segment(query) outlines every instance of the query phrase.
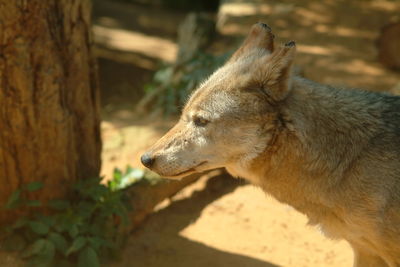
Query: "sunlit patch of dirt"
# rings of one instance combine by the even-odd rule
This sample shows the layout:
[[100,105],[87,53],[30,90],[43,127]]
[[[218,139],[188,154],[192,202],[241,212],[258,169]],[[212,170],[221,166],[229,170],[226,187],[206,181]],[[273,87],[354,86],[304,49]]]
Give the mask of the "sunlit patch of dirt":
[[146,56],[154,57],[163,61],[171,63],[176,59],[177,47],[175,43],[167,39],[154,36],[150,36],[137,32],[118,29],[112,29],[94,24],[93,30],[97,40],[95,40],[104,46],[115,50],[132,52],[139,53]]
[[115,167],[122,169],[125,169],[128,165],[132,167],[143,168],[140,162],[140,156],[146,149],[160,138],[168,129],[172,127],[175,122],[173,119],[165,120],[160,119],[156,120],[152,119],[135,119],[120,110],[119,114],[121,117],[102,122],[101,127],[103,144],[101,176],[109,176]]

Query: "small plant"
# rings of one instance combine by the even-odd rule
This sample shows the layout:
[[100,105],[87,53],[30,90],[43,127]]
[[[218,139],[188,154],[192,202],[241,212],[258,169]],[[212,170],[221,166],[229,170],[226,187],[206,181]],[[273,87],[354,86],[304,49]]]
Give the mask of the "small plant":
[[37,200],[31,200],[24,198],[26,193],[41,190],[44,185],[40,182],[32,182],[13,192],[5,206],[9,210],[16,210],[37,207],[39,212],[31,216],[21,218],[6,229],[5,247],[11,250],[19,251],[21,256],[27,260],[29,266],[67,266],[90,267],[100,266],[99,255],[113,255],[121,245],[123,240],[120,230],[128,221],[127,213],[128,209],[127,200],[122,189],[144,177],[144,173],[139,170],[128,167],[125,172],[115,169],[113,177],[106,185],[101,183],[101,179],[97,178],[81,180],[72,186],[71,193],[67,199],[57,199],[42,203]]
[[151,82],[144,87],[144,89],[147,95],[138,105],[138,112],[151,101],[167,115],[179,113],[179,107],[182,107],[191,92],[205,79],[226,61],[230,54],[229,53],[218,56],[206,53],[199,52],[190,60],[179,66],[171,66],[167,65],[162,67],[155,73]]

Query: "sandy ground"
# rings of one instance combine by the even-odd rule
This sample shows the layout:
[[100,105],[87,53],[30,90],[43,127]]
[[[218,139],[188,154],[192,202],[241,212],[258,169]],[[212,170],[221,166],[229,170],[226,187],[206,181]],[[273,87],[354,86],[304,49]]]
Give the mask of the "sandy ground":
[[216,177],[206,180],[201,180],[176,196],[171,205],[154,213],[141,228],[132,234],[120,262],[114,266],[136,266],[140,267],[173,266],[179,267],[190,266],[196,267],[211,266],[244,266],[248,267],[277,266],[351,266],[352,260],[352,253],[349,247],[344,241],[338,242],[327,240],[317,230],[306,225],[307,219],[302,215],[287,206],[281,204],[268,197],[256,187],[228,177]]
[[[306,218],[289,207],[281,204],[268,197],[258,189],[240,180],[224,177],[202,179],[185,189],[172,199],[161,204],[150,218],[136,231],[131,235],[119,261],[111,266],[161,267],[198,266],[312,266],[352,266],[352,251],[345,242],[328,240],[315,228],[307,226]],[[400,3],[395,1],[272,1],[227,2],[220,11],[219,30],[230,37],[230,41],[244,35],[255,21],[263,20],[272,26],[278,41],[297,40],[299,51],[296,62],[306,77],[317,81],[331,84],[365,88],[370,90],[387,91],[400,81],[399,74],[387,70],[376,61],[375,41],[382,26],[399,18]],[[115,165],[123,168],[127,164],[140,167],[138,155],[171,126],[174,120],[140,120],[131,112],[141,93],[141,87],[157,67],[159,60],[171,60],[176,50],[173,30],[184,15],[170,11],[157,13],[157,17],[170,15],[171,19],[163,17],[158,23],[150,19],[152,12],[138,7],[119,4],[110,6],[110,2],[98,0],[95,6],[95,32],[98,37],[98,51],[100,59],[100,73],[103,89],[103,121],[102,125],[104,144],[102,173],[107,176]],[[220,52],[224,51],[238,43],[223,40],[213,47]],[[149,42],[149,50],[142,42]],[[159,48],[154,50],[154,43],[159,44]]]

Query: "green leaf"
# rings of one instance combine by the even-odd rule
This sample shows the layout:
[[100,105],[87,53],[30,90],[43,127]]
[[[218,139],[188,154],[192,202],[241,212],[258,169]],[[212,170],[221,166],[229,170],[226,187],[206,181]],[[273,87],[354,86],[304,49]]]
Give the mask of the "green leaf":
[[49,240],[54,244],[56,249],[60,252],[64,254],[67,249],[68,245],[66,239],[60,234],[55,232],[51,232],[48,237]]
[[132,184],[139,181],[144,178],[145,172],[143,169],[135,168],[133,168],[129,166],[127,166],[126,171],[118,182],[114,188],[109,188],[113,191],[120,189],[123,189]]
[[29,207],[40,207],[42,205],[41,201],[37,200],[31,200],[27,201],[26,205]]
[[88,240],[89,245],[96,251],[104,247],[107,248],[113,248],[114,246],[114,244],[110,241],[98,236],[91,236],[93,237],[89,237]]
[[41,222],[49,227],[53,227],[55,223],[55,217],[53,216],[46,215],[43,215],[39,216],[37,220]]
[[93,248],[88,246],[89,247],[87,247],[79,253],[78,263],[78,267],[100,267],[100,264],[98,256],[96,252]]
[[49,263],[54,259],[55,253],[55,244],[52,244],[54,243],[50,241],[52,240],[47,239],[45,242],[44,246],[40,254],[42,256],[44,264],[45,263]]
[[118,189],[118,184],[115,180],[111,180],[107,182],[107,185],[110,189],[111,190],[113,191]]
[[87,196],[89,196],[93,201],[97,202],[101,202],[104,197],[109,191],[109,189],[104,185],[96,185],[89,188],[87,190]]
[[26,190],[30,192],[33,192],[38,190],[42,188],[43,187],[43,183],[38,181],[33,181],[35,182],[28,183],[25,187]]
[[14,191],[8,199],[6,204],[5,207],[7,209],[12,209],[16,207],[19,203],[21,191],[19,188],[18,190]]
[[45,248],[44,246],[43,254],[45,254],[49,256],[54,255],[55,249],[55,244],[49,239],[47,239],[45,243]]
[[88,246],[92,247],[95,251],[97,251],[103,246],[104,242],[104,240],[100,238],[96,237],[91,237],[89,238],[88,239]]
[[95,207],[95,203],[93,202],[85,201],[81,201],[76,208],[75,213],[76,211],[77,215],[83,218],[87,218],[91,217],[93,212],[94,212]]
[[122,178],[122,171],[120,169],[116,168],[115,167],[113,174],[113,179],[118,180]]
[[72,224],[74,225],[71,225],[69,231],[68,231],[70,236],[72,237],[70,238],[74,238],[78,235],[79,231],[78,226],[76,224]]
[[14,230],[22,227],[26,225],[28,221],[25,217],[23,217],[19,219],[12,225],[12,229],[14,229]]
[[86,239],[85,237],[79,236],[73,242],[69,249],[67,250],[65,255],[67,256],[79,250],[85,245],[87,240]]
[[28,223],[33,232],[40,235],[44,235],[48,233],[49,229],[49,227],[45,224],[39,221],[32,221]]
[[37,252],[39,253],[35,253],[30,261],[31,266],[33,266],[38,267],[36,266],[45,267],[50,267],[55,255],[55,247],[53,243],[49,240],[44,239],[42,248]]
[[31,256],[39,254],[42,251],[46,244],[46,239],[40,238],[42,239],[37,239],[34,243],[29,246],[27,250],[26,249],[22,255],[23,258],[31,257]]
[[94,221],[94,222],[90,228],[88,229],[90,234],[92,234],[94,236],[102,236],[100,235],[104,234],[104,219],[97,217]]
[[143,87],[143,89],[145,93],[149,93],[154,90],[155,90],[156,86],[154,84],[148,83],[149,84],[145,84]]

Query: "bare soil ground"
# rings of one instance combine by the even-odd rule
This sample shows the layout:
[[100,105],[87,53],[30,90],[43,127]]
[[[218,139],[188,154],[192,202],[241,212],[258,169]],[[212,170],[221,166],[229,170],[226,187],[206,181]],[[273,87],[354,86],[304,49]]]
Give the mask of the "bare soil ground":
[[[224,177],[202,179],[160,205],[146,223],[131,235],[119,261],[111,266],[159,267],[200,266],[338,266],[352,266],[352,251],[345,242],[328,240],[319,233],[318,229],[307,226],[306,218],[289,207],[276,202],[256,188],[240,180]],[[225,51],[236,44],[230,40],[246,33],[250,25],[257,21],[265,21],[274,29],[279,41],[297,40],[299,50],[297,62],[306,77],[324,83],[364,88],[369,90],[388,91],[400,80],[399,74],[385,69],[377,61],[375,41],[382,26],[399,18],[400,3],[395,1],[309,1],[226,1],[220,11],[219,30],[230,37],[212,46],[217,51]],[[103,87],[103,133],[104,145],[102,174],[109,175],[114,166],[124,167],[128,163],[134,166],[140,166],[138,155],[149,145],[160,136],[173,124],[173,120],[138,119],[132,111],[136,102],[142,94],[140,90],[144,81],[148,79],[160,60],[171,60],[176,51],[174,30],[183,17],[183,13],[161,10],[156,13],[143,7],[117,4],[102,0],[95,2],[95,24],[100,62],[100,75]],[[158,50],[153,47],[154,41],[158,46]],[[155,14],[161,19],[153,20]]]
[[142,227],[132,234],[119,263],[112,266],[191,266],[195,267],[212,266],[244,266],[248,267],[279,266],[351,266],[352,260],[352,253],[348,245],[343,241],[338,242],[327,240],[315,228],[307,227],[307,218],[287,206],[283,205],[268,197],[257,188],[226,176],[200,180],[191,186],[186,188],[170,201],[168,206],[155,212]]

